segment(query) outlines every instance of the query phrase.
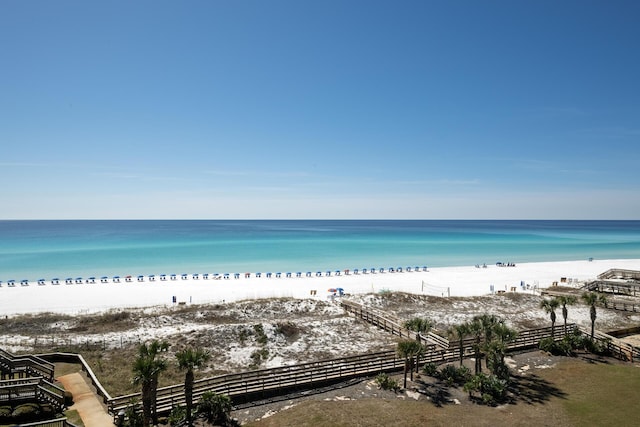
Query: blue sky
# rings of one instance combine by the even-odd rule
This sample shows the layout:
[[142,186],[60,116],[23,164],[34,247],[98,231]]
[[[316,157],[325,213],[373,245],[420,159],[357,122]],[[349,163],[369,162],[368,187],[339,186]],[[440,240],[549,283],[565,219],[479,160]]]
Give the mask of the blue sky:
[[423,218],[640,219],[640,3],[636,1],[188,1],[6,1],[0,2],[0,180],[0,219],[81,218]]

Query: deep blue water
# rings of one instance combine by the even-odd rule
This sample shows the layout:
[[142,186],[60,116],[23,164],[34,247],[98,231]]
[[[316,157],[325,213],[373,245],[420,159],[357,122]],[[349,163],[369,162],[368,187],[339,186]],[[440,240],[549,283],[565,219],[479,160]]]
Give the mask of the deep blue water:
[[382,267],[475,265],[479,263],[577,260],[590,258],[603,259],[640,258],[640,221],[468,221],[460,220],[390,221],[292,220],[270,221],[180,221],[148,220],[142,221],[0,221],[0,280],[112,275],[219,273],[310,271]]

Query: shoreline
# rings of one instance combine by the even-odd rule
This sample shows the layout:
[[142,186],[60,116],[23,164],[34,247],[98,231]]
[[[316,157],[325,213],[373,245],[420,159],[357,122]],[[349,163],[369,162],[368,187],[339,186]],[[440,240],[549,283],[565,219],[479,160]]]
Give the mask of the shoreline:
[[48,280],[39,285],[37,281],[22,285],[18,280],[12,288],[5,281],[0,288],[0,315],[32,314],[46,312],[73,314],[102,312],[112,309],[233,302],[243,300],[284,297],[326,299],[339,294],[339,289],[348,294],[361,294],[383,292],[404,292],[423,295],[459,297],[487,295],[498,292],[534,293],[563,280],[573,286],[593,279],[610,268],[640,270],[640,259],[619,259],[615,260],[591,260],[521,263],[511,266],[489,265],[485,268],[477,266],[423,268],[390,272],[386,267],[383,272],[341,271],[339,275],[334,270],[329,277],[326,271],[319,277],[315,271],[308,277],[307,272],[271,274],[263,273],[258,277],[253,273],[235,273],[215,279],[210,274],[208,279],[199,274],[177,275],[173,281],[168,274],[163,281],[157,275],[153,281],[149,276],[130,276],[129,282],[124,275],[117,284],[110,276],[105,284],[97,277],[92,284],[74,277],[69,284],[64,278],[56,286]]

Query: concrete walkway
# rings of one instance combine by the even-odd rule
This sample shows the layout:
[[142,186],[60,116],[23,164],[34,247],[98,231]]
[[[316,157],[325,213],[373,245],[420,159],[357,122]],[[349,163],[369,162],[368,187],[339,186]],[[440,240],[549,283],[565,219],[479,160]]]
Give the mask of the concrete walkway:
[[112,417],[108,414],[97,396],[87,382],[82,374],[78,373],[69,374],[56,378],[64,387],[64,389],[72,393],[74,404],[68,409],[77,410],[85,426],[86,427],[114,427],[113,421]]

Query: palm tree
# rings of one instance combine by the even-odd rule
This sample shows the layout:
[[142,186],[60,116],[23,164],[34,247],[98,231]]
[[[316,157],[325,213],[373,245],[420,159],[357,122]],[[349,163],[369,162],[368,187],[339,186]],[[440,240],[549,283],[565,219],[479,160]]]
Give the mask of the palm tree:
[[550,314],[551,323],[552,323],[551,337],[554,338],[554,332],[556,319],[556,315],[555,311],[560,305],[560,301],[555,298],[550,299],[545,299],[541,301],[540,306],[546,313]]
[[133,365],[133,374],[134,372],[133,383],[136,385],[141,385],[142,404],[143,414],[143,426],[147,427],[150,425],[152,410],[152,398],[153,394],[151,391],[153,382],[154,372],[156,368],[153,360],[152,360],[147,357],[138,356]]
[[419,355],[423,350],[422,344],[414,340],[406,340],[398,342],[396,351],[399,357],[403,357],[405,359],[404,370],[404,389],[407,385],[407,372],[410,371],[411,373],[411,379],[413,382],[413,369],[409,369],[410,364],[413,360],[413,357]]
[[474,342],[473,346],[475,362],[475,373],[476,375],[482,372],[482,368],[481,363],[482,359],[481,352],[481,343],[483,331],[483,327],[480,320],[476,315],[468,325],[468,333],[474,337]]
[[203,366],[210,358],[210,354],[208,351],[197,348],[186,348],[176,354],[179,368],[186,371],[185,376],[185,386],[184,384],[187,423],[189,427],[193,426],[192,414],[193,400],[194,370]]
[[575,304],[577,302],[577,298],[574,296],[570,296],[565,295],[557,297],[558,300],[562,306],[562,314],[564,321],[564,333],[566,336],[567,332],[567,325],[568,311],[567,306]]
[[159,353],[168,350],[169,344],[165,341],[154,340],[148,345],[144,343],[140,345],[137,359],[135,360],[133,370],[134,374],[133,383],[142,386],[143,422],[145,427],[149,426],[150,421],[153,420],[153,424],[157,424],[156,397],[159,374],[167,368],[166,360],[157,358]]
[[464,338],[470,334],[470,327],[468,323],[461,323],[463,324],[454,325],[449,331],[450,335],[454,336],[458,339],[459,343],[459,350],[460,366],[464,365],[463,364],[464,354]]
[[509,373],[508,369],[504,361],[505,355],[507,349],[508,343],[514,341],[518,334],[518,332],[504,324],[504,322],[501,322],[493,326],[493,331],[495,335],[495,339],[491,342],[487,344],[488,354],[491,354],[491,367],[494,374],[503,379],[508,379]]
[[594,292],[586,292],[581,295],[582,300],[588,305],[590,306],[591,330],[591,339],[593,342],[595,330],[595,321],[597,316],[596,309],[596,303],[606,304],[607,300],[605,296],[598,294]]
[[[428,334],[431,329],[432,329],[434,322],[427,318],[414,318],[409,320],[404,323],[404,327],[409,330],[416,332],[416,340],[421,344],[421,334]],[[419,360],[421,353],[416,354],[416,372],[418,372],[419,366]]]

